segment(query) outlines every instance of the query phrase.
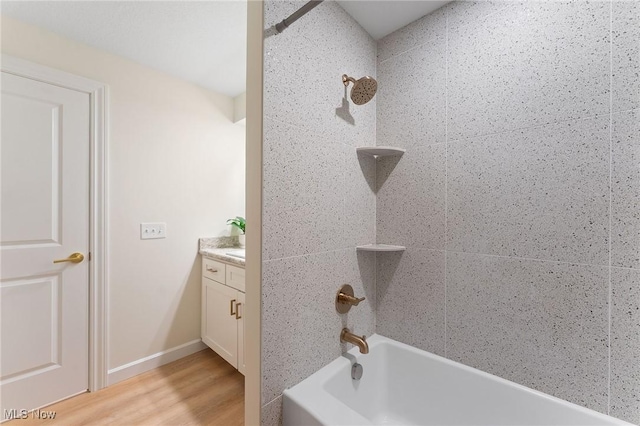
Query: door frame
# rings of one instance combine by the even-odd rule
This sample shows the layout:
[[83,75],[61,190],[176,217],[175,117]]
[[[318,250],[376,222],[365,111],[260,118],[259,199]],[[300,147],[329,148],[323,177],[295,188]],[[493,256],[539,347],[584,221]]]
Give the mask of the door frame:
[[107,317],[108,285],[108,236],[107,232],[108,222],[108,200],[107,195],[108,151],[107,147],[109,118],[108,113],[109,88],[106,84],[8,55],[2,53],[0,69],[4,72],[88,94],[90,98],[90,170],[89,266],[89,337],[89,376],[88,391],[94,391],[104,388],[107,383],[108,349]]
[[247,233],[246,255],[245,332],[245,425],[260,425],[262,408],[261,397],[262,372],[261,359],[262,335],[261,329],[262,311],[262,220],[263,126],[263,83],[264,1],[247,1],[247,62],[246,143],[246,217],[251,226]]

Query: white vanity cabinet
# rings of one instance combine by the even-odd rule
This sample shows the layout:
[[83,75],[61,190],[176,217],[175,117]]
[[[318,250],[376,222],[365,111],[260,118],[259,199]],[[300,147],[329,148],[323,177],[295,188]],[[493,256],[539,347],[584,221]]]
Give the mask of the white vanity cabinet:
[[202,257],[202,304],[201,335],[202,341],[243,374],[245,369],[244,356],[244,322],[245,298],[245,273],[244,268],[208,258]]

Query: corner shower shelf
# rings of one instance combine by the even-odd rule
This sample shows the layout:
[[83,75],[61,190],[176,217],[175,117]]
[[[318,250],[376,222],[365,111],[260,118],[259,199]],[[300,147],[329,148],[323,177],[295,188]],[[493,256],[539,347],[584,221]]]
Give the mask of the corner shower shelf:
[[375,146],[373,147],[360,147],[356,149],[358,154],[362,154],[369,155],[377,157],[394,156],[400,156],[404,154],[406,150],[402,148],[387,146]]
[[381,252],[388,252],[405,251],[407,247],[395,245],[379,244],[369,244],[367,245],[363,245],[355,247],[357,251]]
[[[402,148],[387,146],[374,146],[372,147],[358,147],[356,150],[358,155],[360,154],[372,156],[376,159],[380,157],[398,156],[402,156],[406,151]],[[401,252],[406,250],[406,247],[397,245],[381,244],[369,244],[365,245],[356,246],[356,251],[371,252]]]

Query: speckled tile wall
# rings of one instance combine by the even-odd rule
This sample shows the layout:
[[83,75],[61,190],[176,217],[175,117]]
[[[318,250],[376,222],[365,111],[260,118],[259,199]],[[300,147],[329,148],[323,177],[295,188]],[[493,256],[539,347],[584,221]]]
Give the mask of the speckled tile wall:
[[[455,2],[375,42],[334,2],[327,1],[277,37],[268,28],[294,11],[305,1],[266,1],[265,59],[263,309],[263,425],[281,424],[282,392],[343,353],[336,335],[344,324],[363,334],[379,333],[636,424],[640,422],[640,89],[640,1]],[[341,74],[377,76],[381,88],[373,102],[359,108],[346,101]],[[332,304],[336,289],[347,281],[368,300],[346,316],[336,314]],[[375,144],[406,147],[405,156],[374,161],[355,155],[355,147]],[[356,254],[354,245],[374,242],[406,245],[405,253]]]
[[[262,372],[262,424],[268,426],[281,424],[282,390],[294,385],[339,356],[347,347],[339,343],[339,332],[346,325],[359,334],[372,335],[375,331],[375,256],[371,254],[356,254],[355,245],[375,242],[375,163],[369,158],[357,156],[355,147],[375,145],[376,99],[361,107],[346,99],[347,93],[341,79],[344,73],[358,78],[367,75],[376,76],[376,43],[336,2],[326,1],[281,34],[274,35],[270,27],[288,16],[307,1],[266,0],[265,5],[263,185]],[[368,299],[346,315],[337,314],[333,305],[336,292],[343,283],[350,283],[358,296],[364,296]]]
[[403,255],[378,254],[376,328],[382,334],[590,408],[640,425],[640,0],[623,1],[455,2],[378,41],[377,144],[406,147],[407,153],[398,161],[383,160],[377,167],[377,242],[407,245]]

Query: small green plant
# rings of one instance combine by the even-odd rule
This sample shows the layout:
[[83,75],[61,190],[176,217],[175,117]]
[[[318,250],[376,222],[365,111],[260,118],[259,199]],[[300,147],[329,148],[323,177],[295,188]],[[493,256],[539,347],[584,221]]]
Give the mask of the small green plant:
[[245,222],[246,224],[245,218],[238,216],[236,217],[228,220],[227,223],[238,228],[241,232],[243,234],[245,234]]

